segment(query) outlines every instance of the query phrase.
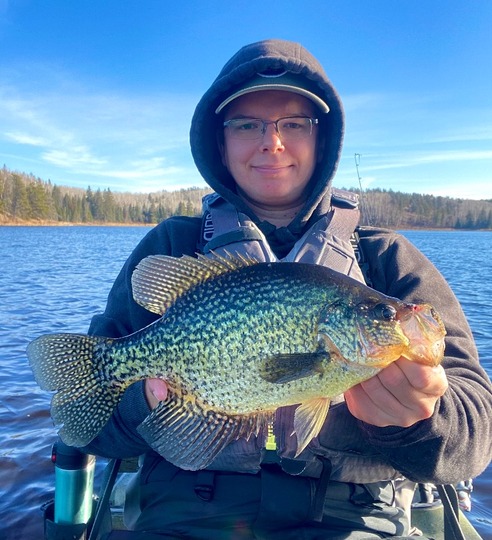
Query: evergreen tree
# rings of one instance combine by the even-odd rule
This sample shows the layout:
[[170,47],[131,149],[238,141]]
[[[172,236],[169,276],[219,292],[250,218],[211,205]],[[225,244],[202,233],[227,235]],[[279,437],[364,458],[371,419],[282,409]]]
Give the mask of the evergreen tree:
[[26,187],[20,176],[14,173],[13,177],[12,194],[12,198],[10,210],[11,215],[16,218],[25,219],[29,218],[30,208],[28,196]]
[[185,202],[181,200],[177,206],[175,214],[178,215],[186,215],[186,206]]
[[56,218],[60,221],[69,221],[66,210],[63,203],[63,198],[61,190],[58,186],[54,185],[52,189],[51,196],[53,202],[54,210],[56,214]]
[[196,212],[193,204],[191,201],[192,200],[188,200],[186,204],[186,214],[184,215],[190,216],[194,216]]
[[54,214],[52,206],[53,202],[51,195],[47,193],[46,188],[40,181],[29,183],[26,189],[29,202],[29,219],[45,220],[54,219]]
[[103,192],[102,197],[101,218],[102,221],[111,222],[116,222],[116,207],[113,195],[109,188]]

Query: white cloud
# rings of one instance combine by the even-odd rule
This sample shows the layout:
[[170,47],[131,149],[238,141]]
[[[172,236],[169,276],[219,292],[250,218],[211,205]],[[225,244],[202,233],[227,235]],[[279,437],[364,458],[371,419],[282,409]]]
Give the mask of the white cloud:
[[88,148],[81,146],[74,146],[66,150],[59,150],[53,149],[42,153],[41,156],[47,162],[56,166],[72,170],[77,170],[81,168],[84,170],[89,170],[95,167],[99,168],[106,164],[106,160],[92,156]]
[[[4,158],[17,155],[17,161],[38,163],[40,171],[36,173],[42,176],[42,170],[49,170],[48,177],[75,180],[87,185],[118,178],[120,190],[137,179],[158,185],[161,190],[166,179],[172,182],[174,177],[183,177],[193,169],[188,140],[189,126],[196,99],[187,95],[160,94],[129,96],[110,90],[95,92],[57,72],[51,79],[53,83],[49,88],[37,89],[20,85],[21,76],[16,76],[0,84],[0,136],[8,145],[0,155],[8,167],[19,169],[16,163],[11,164]],[[31,73],[30,80],[36,79]]]
[[372,153],[364,154],[363,159],[364,159],[363,166],[364,171],[376,171],[406,168],[432,164],[459,162],[475,162],[483,160],[492,160],[492,149],[490,150],[472,150],[428,152],[405,152],[390,154],[376,154]]
[[49,143],[45,138],[33,136],[29,134],[17,132],[18,133],[10,132],[5,132],[5,137],[10,140],[18,144],[24,145],[35,146],[40,147],[45,146]]

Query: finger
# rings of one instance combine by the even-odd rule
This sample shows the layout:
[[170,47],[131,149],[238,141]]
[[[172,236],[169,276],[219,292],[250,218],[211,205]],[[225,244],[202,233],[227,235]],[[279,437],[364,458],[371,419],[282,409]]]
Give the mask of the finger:
[[350,411],[356,418],[370,424],[380,427],[384,427],[392,425],[400,425],[402,416],[406,416],[406,410],[394,395],[388,391],[377,377],[373,378],[354,387],[345,393],[345,400]]
[[158,379],[149,379],[149,386],[151,391],[154,396],[158,401],[162,401],[166,399],[167,395],[167,385],[164,380]]
[[441,365],[433,367],[420,364],[401,358],[395,363],[405,375],[412,387],[423,393],[440,397],[444,394],[448,387],[447,377],[444,369]]
[[414,370],[410,367],[406,372],[399,363],[394,363],[383,370],[376,376],[354,387],[345,394],[345,398],[350,411],[355,417],[367,423],[381,427],[392,426],[408,427],[419,421],[430,417],[434,412],[437,401],[447,388],[447,380],[444,370],[426,367]]
[[159,402],[165,400],[167,396],[167,385],[164,380],[158,379],[146,379],[144,386],[145,392],[145,396],[150,407],[151,408],[155,408]]
[[[431,417],[434,412],[437,401],[445,389],[442,385],[441,373],[434,373],[429,366],[421,366],[416,370],[403,370],[401,366],[395,363],[379,373],[377,378],[386,391],[380,390],[374,398],[381,409],[386,412],[386,417],[391,417],[394,424],[404,427],[408,427],[421,420]],[[362,386],[369,391],[363,382]]]

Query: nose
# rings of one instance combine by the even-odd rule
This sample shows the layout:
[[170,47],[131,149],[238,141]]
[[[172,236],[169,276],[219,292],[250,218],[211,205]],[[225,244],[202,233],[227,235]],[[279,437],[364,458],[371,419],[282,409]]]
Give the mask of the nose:
[[261,150],[264,151],[274,151],[272,152],[281,151],[285,148],[284,147],[277,128],[276,124],[274,122],[266,124],[264,132],[262,136],[261,143]]

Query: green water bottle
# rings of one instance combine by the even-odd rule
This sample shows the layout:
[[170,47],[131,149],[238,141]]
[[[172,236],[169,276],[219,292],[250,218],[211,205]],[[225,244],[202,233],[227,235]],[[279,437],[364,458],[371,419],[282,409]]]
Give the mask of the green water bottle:
[[62,525],[75,524],[87,524],[91,517],[92,509],[95,456],[82,453],[78,449],[68,446],[61,441],[57,441],[53,446],[52,455],[52,461],[55,465],[55,489],[54,522]]

